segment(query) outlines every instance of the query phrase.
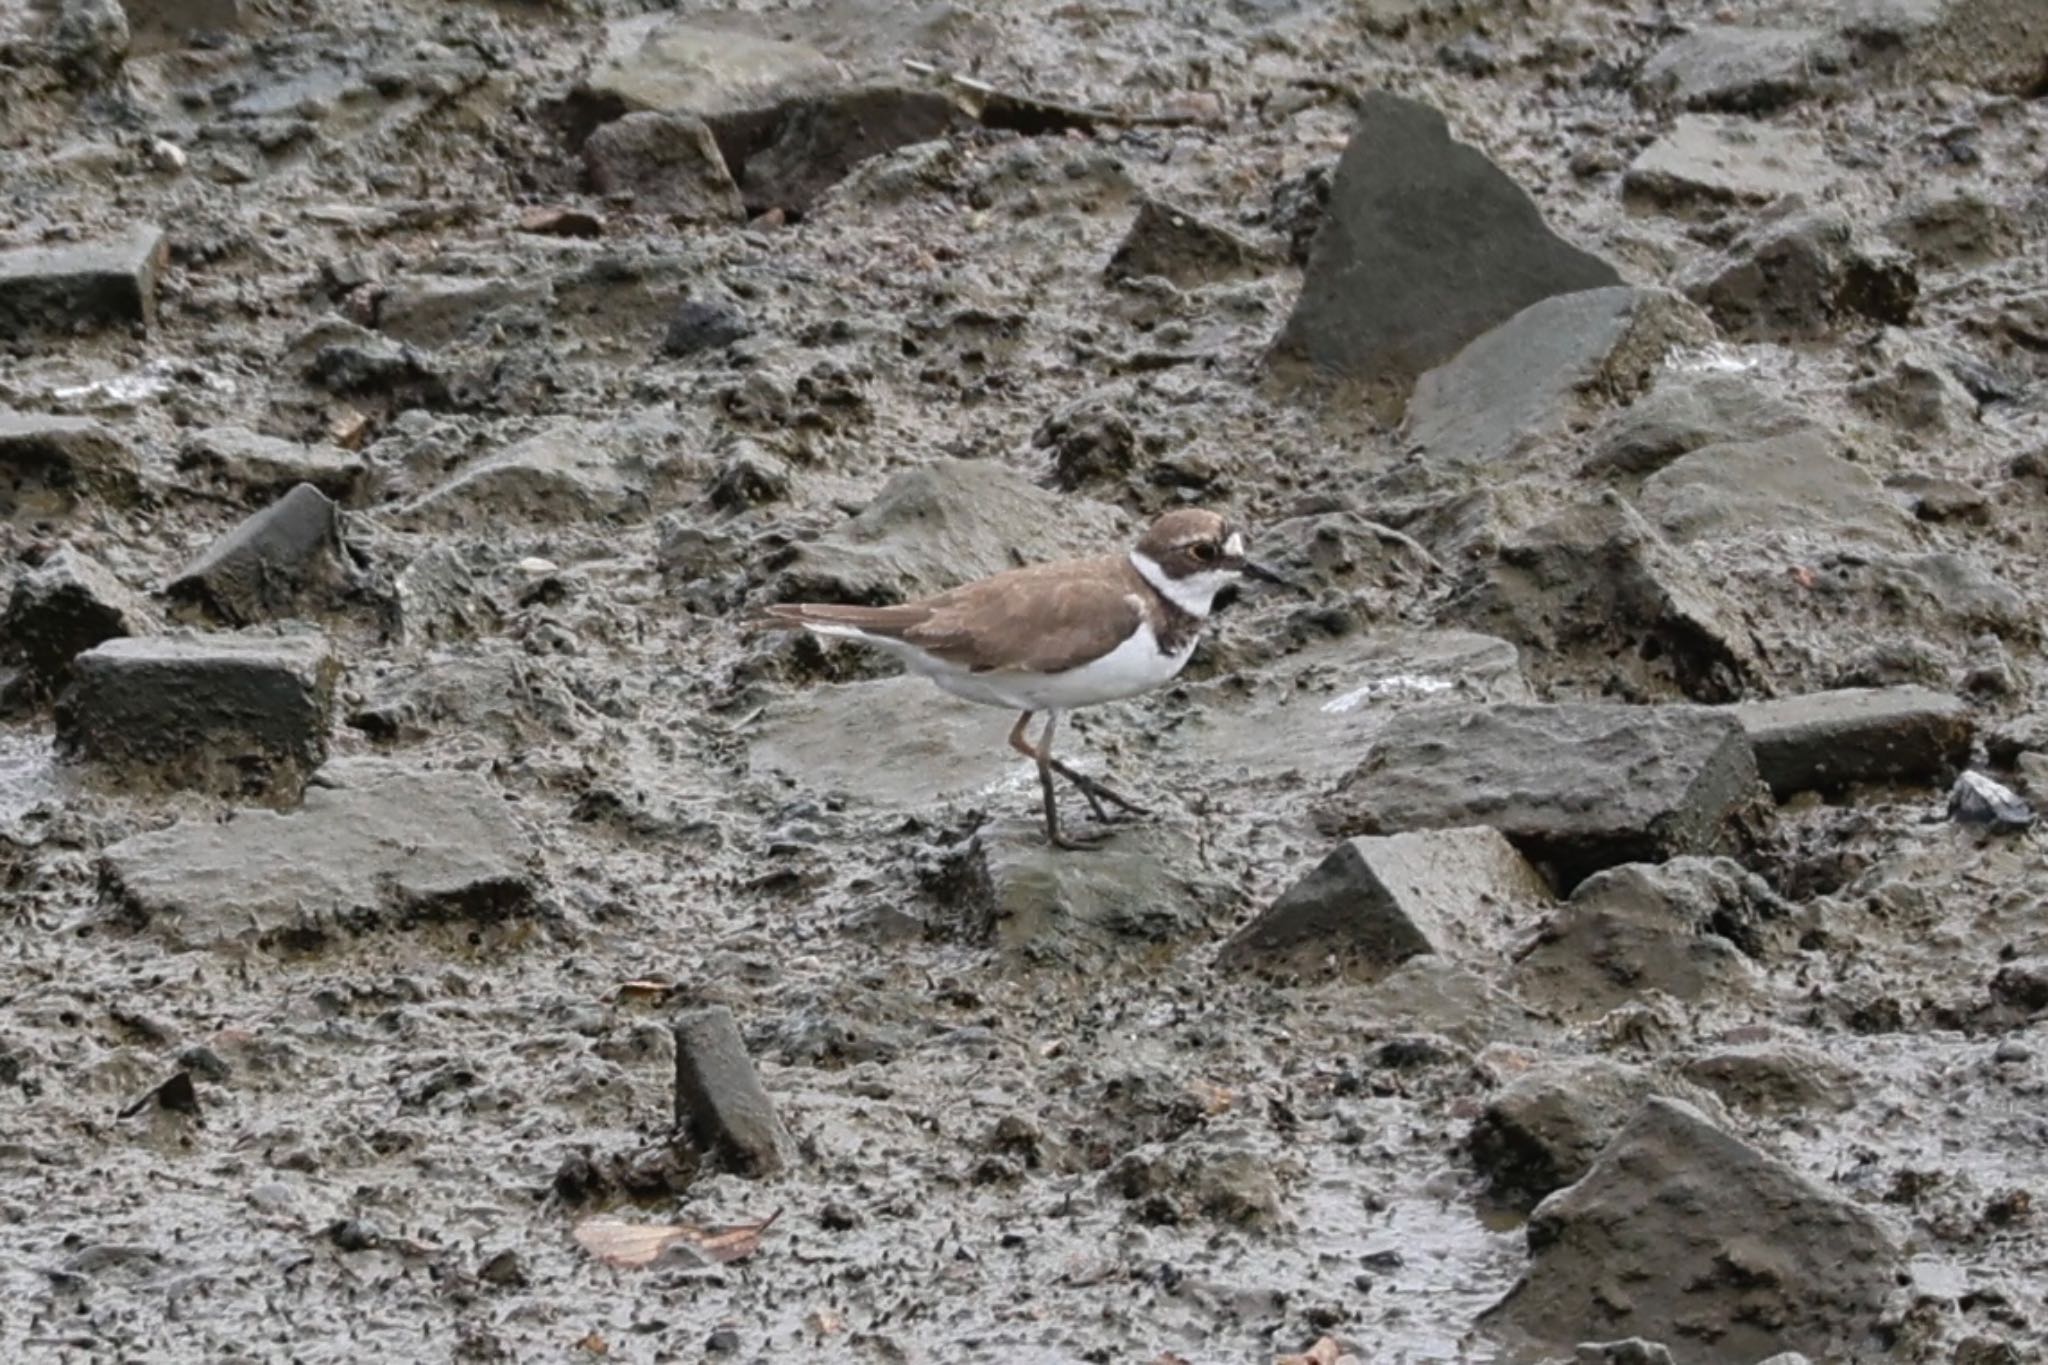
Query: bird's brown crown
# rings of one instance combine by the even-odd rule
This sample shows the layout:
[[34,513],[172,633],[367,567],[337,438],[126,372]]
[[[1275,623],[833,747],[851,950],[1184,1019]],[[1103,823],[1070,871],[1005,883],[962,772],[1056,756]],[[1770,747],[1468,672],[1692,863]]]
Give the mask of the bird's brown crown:
[[1243,568],[1242,538],[1234,535],[1233,528],[1224,516],[1205,509],[1184,508],[1168,511],[1153,522],[1135,548],[1171,578],[1180,579],[1204,572],[1230,572]]

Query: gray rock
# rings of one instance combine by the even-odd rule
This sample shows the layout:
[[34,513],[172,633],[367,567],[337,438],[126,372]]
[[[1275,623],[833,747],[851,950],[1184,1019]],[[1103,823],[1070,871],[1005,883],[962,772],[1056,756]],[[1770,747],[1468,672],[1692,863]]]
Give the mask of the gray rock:
[[1653,1098],[1603,1152],[1585,1177],[1538,1206],[1528,1225],[1530,1265],[1520,1282],[1482,1319],[1497,1331],[1545,1346],[1565,1347],[1584,1337],[1588,1323],[1658,1339],[1684,1338],[1698,1344],[1695,1359],[1744,1365],[1789,1345],[1834,1359],[1883,1354],[1872,1334],[1903,1260],[1893,1233],[1879,1219],[1797,1171],[1718,1129],[1695,1109],[1675,1100]]
[[1950,81],[2023,97],[2038,93],[2041,73],[2048,61],[2048,38],[2033,0],[1818,0],[1776,0],[1776,13],[1762,16],[1772,21],[1831,22],[1850,44],[1857,60],[1873,80],[1885,79],[1921,89],[1930,81]]
[[15,580],[0,618],[0,661],[20,664],[38,692],[55,693],[68,678],[74,656],[109,639],[149,632],[155,623],[155,613],[104,566],[78,549],[61,548]]
[[1623,177],[1624,197],[1639,204],[1685,209],[1704,206],[1763,202],[1794,193],[1813,198],[1836,177],[1836,169],[1816,135],[1802,128],[1782,128],[1724,116],[1688,115],[1678,118],[1669,132],[1638,155]]
[[65,333],[126,324],[154,325],[159,274],[166,259],[164,230],[154,225],[133,227],[119,236],[81,243],[0,250],[0,342],[48,332]]
[[1761,776],[1780,800],[1807,789],[1830,792],[1858,782],[1922,782],[1945,786],[1968,762],[1976,730],[1968,707],[1956,698],[1917,686],[1875,689],[1846,689],[1743,704],[1733,708],[1753,747]]
[[1524,650],[1531,672],[1540,676],[1593,666],[1625,677],[1640,694],[1680,694],[1701,702],[1724,702],[1743,696],[1764,673],[1735,603],[1708,583],[1686,552],[1672,545],[1616,494],[1574,506],[1501,547],[1495,563],[1468,594],[1450,605],[1462,618],[1516,642]]
[[1760,440],[1700,448],[1672,462],[1644,481],[1638,500],[1644,513],[1680,543],[1729,540],[1767,535],[1782,541],[1831,549],[1844,546],[1890,549],[1911,548],[1922,538],[1913,518],[1868,469],[1839,457],[1842,440],[1814,427]]
[[1819,29],[1754,27],[1712,24],[1667,43],[1645,63],[1636,81],[1636,94],[1649,104],[1693,110],[1712,110],[1736,113],[1768,113],[1812,96],[1825,71],[1837,68],[1847,60],[1847,49]]
[[1853,1108],[1859,1087],[1856,1073],[1815,1048],[1776,1042],[1719,1047],[1686,1060],[1681,1069],[1685,1078],[1714,1093],[1724,1104],[1754,1115],[1813,1120],[1823,1113]]
[[287,802],[296,798],[308,774],[326,759],[330,709],[341,666],[322,636],[304,633],[280,636],[222,634],[112,639],[73,659],[73,684],[60,700],[56,715],[59,744],[79,757],[173,783],[228,795],[265,794]]
[[18,510],[44,515],[68,509],[79,495],[91,495],[116,503],[132,502],[140,493],[140,478],[134,453],[113,432],[94,419],[19,412],[0,408],[0,515],[14,515]]
[[75,85],[90,88],[110,82],[120,71],[131,48],[131,27],[120,0],[57,0],[55,21],[51,30],[51,46],[59,70]]
[[552,302],[552,284],[545,278],[503,278],[429,275],[407,277],[395,283],[376,300],[376,325],[379,332],[414,347],[433,348],[456,342],[473,333],[491,318],[524,310],[535,315],[544,312]]
[[1199,1142],[1165,1148],[1153,1146],[1124,1154],[1102,1177],[1102,1186],[1109,1192],[1139,1205],[1139,1216],[1146,1222],[1180,1225],[1207,1219],[1250,1231],[1271,1230],[1281,1222],[1280,1187],[1269,1163],[1252,1153],[1216,1144]]
[[632,194],[636,211],[664,213],[680,221],[694,223],[735,222],[746,216],[739,189],[709,128],[700,119],[681,113],[638,112],[629,114],[596,130],[583,145],[582,156],[592,189],[601,195]]
[[178,468],[233,490],[238,498],[263,504],[290,491],[296,484],[309,484],[344,506],[362,501],[368,491],[371,471],[363,456],[325,443],[308,444],[265,435],[237,426],[208,428],[189,437],[179,451]]
[[1900,326],[1912,322],[1920,286],[1910,261],[1897,251],[1859,244],[1847,216],[1831,210],[1772,217],[1733,243],[1724,257],[1686,281],[1685,294],[1704,307],[1724,334],[1743,340],[1807,340],[1823,338],[1845,324],[1874,322]]
[[361,702],[347,714],[347,724],[377,741],[409,743],[452,732],[502,734],[514,747],[525,747],[548,736],[567,737],[576,734],[577,701],[543,667],[522,657],[434,654],[374,682]]
[[1140,200],[1133,223],[1106,267],[1105,278],[1113,282],[1148,277],[1161,277],[1184,289],[1258,273],[1272,264],[1265,253],[1228,229],[1212,224],[1163,201],[1147,198]]
[[100,866],[102,895],[122,918],[181,948],[315,950],[346,934],[436,921],[487,922],[533,915],[538,909],[538,883],[527,867],[528,840],[508,813],[506,802],[486,780],[474,774],[385,771],[368,776],[360,786],[309,788],[299,809],[286,813],[242,809],[232,821],[192,820],[125,839],[104,851]]
[[763,1178],[778,1173],[786,1163],[791,1142],[757,1073],[729,1009],[722,1005],[682,1012],[675,1019],[675,1124],[690,1146],[726,1169],[750,1178]]
[[1669,1349],[1660,1343],[1637,1337],[1616,1341],[1579,1343],[1574,1349],[1575,1365],[1675,1365],[1675,1360]]
[[1652,390],[1604,419],[1591,440],[1592,451],[1580,469],[1589,477],[1649,475],[1676,458],[1706,446],[1757,440],[1789,433],[1811,424],[1806,414],[1792,404],[1773,396],[1747,375],[1714,372],[1664,373]]
[[1912,434],[1939,434],[1974,425],[1980,407],[1976,399],[1945,364],[1925,352],[1910,349],[1898,357],[1887,370],[1850,386],[1849,396],[1855,404],[1873,416]]
[[737,309],[728,304],[707,299],[685,299],[679,305],[665,332],[662,348],[664,354],[680,358],[689,356],[704,350],[727,346],[752,334],[753,327]]
[[1527,193],[1476,149],[1452,141],[1442,115],[1426,105],[1377,91],[1361,101],[1359,122],[1340,160],[1325,220],[1313,244],[1300,298],[1274,347],[1274,359],[1283,371],[1291,363],[1356,383],[1382,419],[1398,418],[1414,381],[1480,336],[1543,298],[1619,283],[1613,267],[1566,242],[1549,229]]
[[1943,268],[1976,266],[2008,256],[2022,248],[2025,229],[2011,210],[1966,188],[1913,193],[1885,225],[1886,234],[1923,264]]
[[940,458],[893,475],[859,516],[801,548],[774,588],[774,600],[822,600],[884,602],[942,589],[1024,563],[1077,554],[1098,554],[1119,546],[1126,536],[1120,513],[1100,503],[1050,493],[997,462]]
[[1047,417],[1033,434],[1033,447],[1049,451],[1055,475],[1061,486],[1072,490],[1090,482],[1118,479],[1130,473],[1138,461],[1138,435],[1119,402],[1109,397],[1087,397]]
[[902,147],[946,137],[974,126],[974,119],[949,96],[938,92],[882,85],[804,96],[777,110],[763,146],[745,158],[739,174],[740,187],[748,212],[781,208],[797,215],[810,210],[817,199],[861,162]]
[[1478,974],[1437,954],[1413,957],[1371,987],[1359,1004],[1360,1017],[1388,1029],[1409,1033],[1437,1034],[1473,1052],[1496,1042],[1530,1044],[1552,1036],[1549,1025],[1515,997],[1494,986]]
[[[1030,768],[1003,742],[1008,722],[1001,713],[941,693],[925,679],[907,676],[815,688],[770,701],[748,746],[749,771],[758,778],[785,777],[816,793],[844,793],[850,800],[887,809],[921,810],[936,802],[1007,788],[1020,800],[1028,799]],[[914,717],[915,723],[899,727],[886,747],[874,744],[871,727],[880,716]]]
[[122,0],[131,29],[134,52],[143,53],[184,46],[196,36],[228,33],[241,28],[247,13],[245,0]]
[[1844,589],[1866,593],[1886,607],[1888,613],[1916,613],[1928,623],[1966,632],[1989,631],[2003,638],[2030,640],[2038,637],[2040,627],[2018,591],[1996,577],[1973,557],[1947,551],[1922,554],[1873,556],[1840,566]]
[[510,518],[543,524],[618,519],[646,510],[647,492],[623,467],[608,444],[579,423],[562,422],[462,468],[446,482],[414,500],[401,511],[406,522],[422,527],[485,526]]
[[1409,406],[1406,432],[1410,446],[1437,467],[1482,467],[1502,464],[1584,422],[1591,412],[1641,393],[1668,354],[1676,348],[1704,345],[1715,339],[1712,323],[1694,305],[1667,291],[1615,286],[1543,299],[1473,341],[1453,358],[1420,377]]
[[343,543],[340,508],[311,484],[299,484],[273,505],[255,513],[225,534],[167,584],[165,591],[170,600],[195,607],[214,621],[231,626],[248,625],[332,605],[350,586],[355,576]]
[[[1476,1171],[1487,1180],[1489,1196],[1519,1209],[1529,1210],[1552,1192],[1579,1181],[1607,1145],[1651,1096],[1672,1094],[1672,1087],[1647,1071],[1597,1056],[1539,1063],[1489,1099],[1465,1142]],[[1709,1097],[1681,1093],[1680,1098],[1713,1100]]]
[[1075,857],[1047,844],[1040,818],[1004,818],[981,828],[933,883],[937,899],[966,941],[993,946],[1005,954],[1033,962],[1088,968],[1111,956],[1140,954],[1152,945],[1190,941],[1205,933],[1221,908],[1237,899],[1234,890],[1204,877],[1198,852],[1187,832],[1156,823],[1120,828],[1111,840],[1085,857]]
[[1577,704],[1505,704],[1417,709],[1391,719],[1358,766],[1341,780],[1316,814],[1328,833],[1379,834],[1484,824],[1500,829],[1533,862],[1553,865],[1558,885],[1569,887],[1602,868],[1692,854],[1731,852],[1743,847],[1763,794],[1748,741],[1733,717],[1707,708]]
[[1433,953],[1474,956],[1474,920],[1550,901],[1549,887],[1497,830],[1483,827],[1346,840],[1225,945],[1218,957],[1219,966],[1313,970],[1327,962],[1377,976],[1415,955]]
[[1627,865],[1591,876],[1575,891],[1571,903],[1544,925],[1535,942],[1519,958],[1514,978],[1519,993],[1567,1018],[1593,1018],[1657,992],[1683,1002],[1742,1001],[1757,992],[1759,976],[1744,952],[1762,952],[1767,922],[1784,917],[1784,906],[1764,883],[1731,860],[1686,857],[1660,865]]

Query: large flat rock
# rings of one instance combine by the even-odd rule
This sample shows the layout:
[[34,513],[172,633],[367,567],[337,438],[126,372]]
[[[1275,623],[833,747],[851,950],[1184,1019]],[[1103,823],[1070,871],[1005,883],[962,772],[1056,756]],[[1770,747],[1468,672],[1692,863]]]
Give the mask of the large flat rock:
[[1479,467],[1502,464],[1584,422],[1592,413],[1643,391],[1672,349],[1708,344],[1715,336],[1713,324],[1695,305],[1668,291],[1618,286],[1560,295],[1537,302],[1471,342],[1446,362],[1421,376],[1409,407],[1406,433],[1409,446],[1438,468]]
[[1968,763],[1976,730],[1968,707],[1958,698],[1917,686],[1838,690],[1743,704],[1731,708],[1750,738],[1762,777],[1780,799],[1805,790],[1836,791],[1852,783],[1912,781],[1943,784]]
[[1684,854],[1729,852],[1741,848],[1764,795],[1748,739],[1734,718],[1711,708],[1683,706],[1648,707],[1590,704],[1504,704],[1417,709],[1391,720],[1357,765],[1321,804],[1316,818],[1328,832],[1356,836],[1487,824],[1499,829],[1534,862],[1550,865],[1560,886],[1570,887],[1594,871],[1628,862],[1657,862]]
[[139,468],[131,448],[110,429],[95,419],[38,413],[26,413],[0,408],[0,516],[24,512],[43,516],[68,510],[81,495],[93,495],[115,502],[131,502],[140,490]]
[[1690,1104],[1652,1097],[1598,1158],[1582,1179],[1539,1205],[1528,1224],[1529,1269],[1508,1296],[1486,1315],[1494,1330],[1536,1346],[1566,1353],[1590,1335],[1635,1336],[1678,1344],[1686,1361],[1709,1365],[1749,1365],[1788,1348],[1826,1359],[1876,1359],[1885,1355],[1874,1333],[1903,1262],[1895,1236],[1880,1219],[1830,1189],[1718,1128]]
[[1751,120],[1713,115],[1687,115],[1676,120],[1669,132],[1641,152],[1625,173],[1622,191],[1632,203],[1684,209],[1710,205],[1765,202],[1794,192],[1812,198],[1839,174],[1817,136],[1804,128],[1771,126]]
[[1614,267],[1556,236],[1526,192],[1478,150],[1453,140],[1443,116],[1431,107],[1386,92],[1365,95],[1355,130],[1338,164],[1325,220],[1314,241],[1300,297],[1274,346],[1274,361],[1349,380],[1384,417],[1397,417],[1416,378],[1455,355],[1472,340],[1545,297],[1619,283]]
[[527,866],[528,842],[494,788],[478,774],[389,771],[340,789],[312,787],[299,809],[285,813],[245,809],[230,822],[190,821],[131,837],[106,849],[101,862],[102,896],[123,919],[180,947],[315,949],[343,933],[436,920],[491,921],[535,912],[538,882]]
[[158,277],[165,260],[165,235],[161,226],[137,226],[115,236],[91,241],[0,250],[0,341],[40,333],[66,333],[126,324],[153,325],[155,318]]
[[1732,539],[1767,534],[1831,549],[1851,545],[1890,549],[1910,548],[1920,542],[1916,524],[1869,470],[1836,454],[1842,442],[1819,429],[1805,429],[1759,440],[1707,446],[1681,456],[1644,481],[1639,499],[1643,512],[1679,542]]

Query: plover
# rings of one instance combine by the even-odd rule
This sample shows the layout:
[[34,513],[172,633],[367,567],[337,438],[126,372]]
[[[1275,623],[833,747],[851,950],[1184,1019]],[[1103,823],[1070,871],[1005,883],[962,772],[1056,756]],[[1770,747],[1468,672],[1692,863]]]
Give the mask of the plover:
[[[1131,697],[1169,683],[1187,664],[1221,590],[1244,575],[1286,585],[1285,578],[1247,558],[1244,535],[1216,512],[1181,508],[1160,516],[1129,553],[1047,563],[1007,571],[900,605],[873,607],[812,603],[780,604],[766,608],[767,623],[852,640],[893,653],[945,691],[973,702],[1020,712],[1007,742],[1038,766],[1048,838],[1059,848],[1092,848],[1108,831],[1078,837],[1060,828],[1053,778],[1056,773],[1081,791],[1099,822],[1110,822],[1104,801],[1134,815],[1149,811],[1052,756],[1053,736],[1063,711]],[[1046,721],[1035,745],[1026,736],[1027,725],[1042,712]]]

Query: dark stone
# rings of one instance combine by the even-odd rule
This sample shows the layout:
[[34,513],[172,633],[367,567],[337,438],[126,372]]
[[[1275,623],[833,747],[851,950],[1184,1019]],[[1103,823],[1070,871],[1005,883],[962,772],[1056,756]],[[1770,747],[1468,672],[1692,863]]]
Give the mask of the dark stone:
[[1651,474],[1677,458],[1707,446],[1764,439],[1792,432],[1810,424],[1808,416],[1795,406],[1768,393],[1748,376],[1710,373],[1660,376],[1654,389],[1605,419],[1591,441],[1592,451],[1580,469],[1588,477],[1638,476]]
[[1660,1343],[1638,1338],[1604,1342],[1581,1342],[1574,1348],[1574,1365],[1675,1365],[1675,1359],[1670,1350]]
[[1747,340],[1808,340],[1826,337],[1846,322],[1863,320],[1901,326],[1911,321],[1919,293],[1918,278],[1910,261],[1895,251],[1881,251],[1857,245],[1849,220],[1838,212],[1802,213],[1771,221],[1734,243],[1725,259],[1686,287],[1687,295],[1707,309],[1718,326],[1731,337]]
[[0,516],[18,512],[51,513],[68,509],[80,494],[90,494],[118,504],[133,501],[140,493],[138,465],[127,445],[100,423],[92,419],[16,412],[0,408]]
[[1484,827],[1346,840],[1223,947],[1218,966],[1315,970],[1326,963],[1376,976],[1418,954],[1455,952],[1475,915],[1548,904],[1550,892],[1544,881],[1496,830]]
[[752,334],[753,327],[737,310],[726,304],[702,299],[685,299],[680,304],[665,333],[662,348],[665,354],[680,358],[705,350],[729,345]]
[[937,92],[878,85],[800,98],[781,108],[762,149],[745,158],[739,184],[749,213],[778,208],[798,214],[808,211],[816,199],[865,159],[914,143],[945,137],[974,127],[974,120],[952,98]]
[[180,948],[318,950],[344,935],[444,921],[479,924],[529,916],[539,911],[536,879],[528,869],[529,840],[512,819],[506,801],[478,774],[369,770],[358,785],[309,788],[300,808],[285,813],[243,809],[233,821],[193,820],[130,837],[105,850],[100,863],[101,895],[121,919]]
[[43,333],[63,333],[129,324],[154,325],[158,279],[165,260],[165,236],[161,227],[143,226],[106,240],[0,251],[0,343]]
[[1332,166],[1315,166],[1275,186],[1269,217],[1273,229],[1287,240],[1289,261],[1304,267],[1310,259],[1314,240],[1328,215],[1333,171]]
[[749,442],[723,457],[706,493],[714,506],[726,511],[736,511],[779,500],[787,496],[789,489],[789,472],[785,461]]
[[665,213],[678,220],[694,223],[735,222],[746,215],[738,188],[710,129],[699,119],[680,113],[639,112],[627,115],[596,130],[581,149],[592,190],[602,195],[631,193],[637,211]]
[[1395,717],[1317,812],[1325,831],[1348,836],[1487,824],[1499,829],[1533,862],[1552,865],[1558,885],[1569,887],[1598,870],[1631,862],[1659,862],[1682,855],[1740,851],[1749,840],[1764,795],[1748,740],[1733,716],[1703,707],[1501,703],[1413,709]]
[[104,567],[82,552],[66,546],[15,581],[0,619],[0,660],[20,663],[36,687],[46,693],[54,693],[68,679],[72,657],[109,639],[141,633],[149,628],[154,613]]
[[287,493],[300,484],[310,484],[337,503],[350,504],[360,501],[369,489],[370,469],[363,456],[325,443],[308,444],[260,434],[241,427],[216,427],[196,433],[182,444],[177,461],[180,472],[200,475],[231,490],[241,499],[261,505]]
[[1717,24],[1705,26],[1664,46],[1645,63],[1634,87],[1639,98],[1652,105],[1753,114],[1773,112],[1811,96],[1825,68],[1846,62],[1847,51],[1834,51],[1825,34],[1816,29],[1753,27]]
[[323,637],[313,634],[262,636],[221,634],[109,640],[73,659],[73,684],[60,700],[56,714],[59,743],[77,757],[225,794],[271,794],[288,801],[297,797],[307,774],[324,762],[333,692],[341,667]]
[[349,586],[354,574],[341,535],[342,526],[340,508],[311,484],[299,484],[273,505],[252,515],[224,535],[167,585],[166,594],[174,601],[194,606],[216,622],[235,627],[300,614],[320,596],[329,603]]
[[760,1178],[777,1174],[785,1164],[790,1140],[759,1078],[729,1010],[721,1005],[681,1013],[674,1021],[676,1082],[674,1117],[678,1130],[693,1148],[745,1177]]
[[1050,450],[1055,476],[1062,487],[1072,489],[1091,482],[1121,478],[1132,470],[1138,459],[1138,437],[1132,425],[1112,399],[1096,398],[1082,400],[1046,418],[1033,435],[1034,448]]
[[1876,1216],[1716,1127],[1693,1107],[1654,1097],[1602,1153],[1583,1179],[1540,1204],[1528,1223],[1529,1268],[1519,1283],[1482,1319],[1494,1330],[1537,1347],[1566,1348],[1593,1330],[1690,1341],[1701,1362],[1746,1364],[1790,1347],[1826,1358],[1877,1358],[1885,1353],[1873,1334],[1904,1261],[1893,1234]]
[[1111,282],[1159,276],[1184,289],[1253,274],[1269,263],[1263,252],[1232,232],[1161,201],[1148,198],[1140,201],[1134,222],[1106,267],[1105,278]]
[[1521,1210],[1533,1209],[1545,1196],[1580,1179],[1616,1133],[1631,1119],[1644,1100],[1666,1090],[1649,1072],[1602,1058],[1590,1057],[1542,1064],[1515,1079],[1489,1101],[1472,1128],[1466,1144],[1476,1170],[1487,1180],[1490,1197]]
[[1795,1045],[1764,1043],[1717,1048],[1686,1061],[1682,1075],[1715,1094],[1724,1104],[1755,1115],[1812,1120],[1822,1112],[1848,1110],[1856,1104],[1860,1089],[1853,1072],[1818,1049]]
[[1956,698],[1915,686],[1832,691],[1738,705],[1732,711],[1749,736],[1761,776],[1780,800],[1805,790],[1832,792],[1856,782],[1946,782],[1969,761],[1975,725],[1966,705]]
[[1554,235],[1525,191],[1476,149],[1452,141],[1443,115],[1426,105],[1376,91],[1361,101],[1359,122],[1338,164],[1327,215],[1314,241],[1300,297],[1274,348],[1274,358],[1356,383],[1382,419],[1398,417],[1416,378],[1455,355],[1472,340],[1546,296],[1618,284],[1614,268]]

